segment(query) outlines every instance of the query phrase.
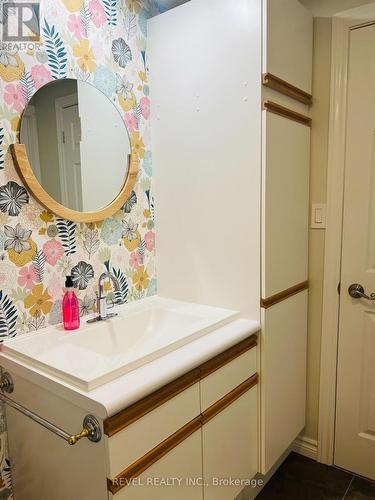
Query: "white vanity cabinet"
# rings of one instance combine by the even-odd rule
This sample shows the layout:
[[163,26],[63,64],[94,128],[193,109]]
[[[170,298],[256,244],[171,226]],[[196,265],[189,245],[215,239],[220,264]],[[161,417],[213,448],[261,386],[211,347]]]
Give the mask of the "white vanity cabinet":
[[60,387],[57,395],[46,389],[50,381],[31,371],[31,377],[25,377],[25,368],[3,356],[1,364],[12,376],[14,383],[11,399],[63,429],[76,431],[86,414],[93,413],[99,420],[103,438],[96,444],[83,438],[73,446],[20,412],[7,406],[10,455],[13,467],[14,500],[39,500],[44,497],[50,500],[141,500],[151,497],[156,500],[174,500],[233,499],[244,487],[240,484],[227,486],[229,478],[251,480],[257,472],[258,385],[257,360],[257,335],[248,333],[247,337],[182,375],[111,416],[106,417],[87,392],[87,404],[85,408],[77,406],[77,389]]
[[178,498],[232,499],[244,488],[240,481],[231,486],[227,484],[231,478],[249,480],[254,477],[258,469],[257,454],[258,403],[257,398],[257,360],[256,337],[250,337],[203,364],[167,386],[103,422],[108,456],[108,482],[111,498],[123,500],[128,499],[142,499],[153,485],[152,498],[163,500]]

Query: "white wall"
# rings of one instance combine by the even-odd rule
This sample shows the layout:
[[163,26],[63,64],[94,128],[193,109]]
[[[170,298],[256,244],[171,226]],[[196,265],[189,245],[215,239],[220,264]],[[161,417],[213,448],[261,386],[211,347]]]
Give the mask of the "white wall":
[[[332,19],[328,18],[315,18],[314,23],[313,101],[312,112],[313,125],[312,129],[310,187],[310,197],[311,203],[326,203],[326,189],[328,162],[328,138],[330,91],[331,51]],[[317,439],[318,433],[318,415],[320,367],[321,328],[323,297],[325,230],[310,229],[309,240],[309,300],[308,333],[307,412],[307,417],[305,433],[309,438]]]
[[128,155],[130,151],[130,143],[123,119],[116,108],[105,95],[93,86],[84,82],[78,81],[79,112],[81,120],[82,141],[81,146],[81,170],[83,191],[82,195],[83,201],[83,211],[96,210],[103,207],[112,201],[118,194],[125,178],[128,164]]
[[260,201],[261,129],[261,35],[260,31],[261,7],[259,0],[236,0],[235,7],[233,0],[193,0],[149,21],[148,53],[152,96],[152,133],[155,194],[156,198],[158,293],[162,295],[241,310],[247,316],[259,319],[260,283]]

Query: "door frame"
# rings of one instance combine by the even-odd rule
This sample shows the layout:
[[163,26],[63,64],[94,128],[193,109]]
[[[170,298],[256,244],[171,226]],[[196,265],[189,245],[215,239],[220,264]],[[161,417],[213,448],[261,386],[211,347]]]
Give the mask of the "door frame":
[[336,14],[332,19],[331,85],[329,128],[328,163],[327,186],[327,225],[325,241],[321,351],[320,366],[319,410],[318,427],[318,461],[330,465],[334,464],[335,422],[337,375],[340,297],[337,288],[341,278],[341,260],[343,221],[345,153],[346,141],[347,97],[347,84],[349,49],[349,40],[350,30],[375,22],[375,2]]
[[69,94],[69,95],[58,97],[55,100],[56,127],[57,135],[58,157],[58,162],[60,183],[61,197],[63,205],[67,206],[68,194],[69,188],[69,184],[66,176],[64,147],[62,138],[63,136],[63,109],[71,106],[78,105],[78,94]]

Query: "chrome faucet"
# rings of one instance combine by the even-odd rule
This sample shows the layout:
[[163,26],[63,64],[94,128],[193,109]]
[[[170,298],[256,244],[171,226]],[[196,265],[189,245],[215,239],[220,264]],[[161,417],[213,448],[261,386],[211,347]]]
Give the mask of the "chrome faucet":
[[115,291],[119,291],[120,289],[119,283],[116,277],[112,273],[108,272],[105,272],[100,275],[98,283],[97,302],[97,316],[87,321],[89,323],[94,323],[94,322],[107,320],[113,317],[117,316],[117,313],[108,313],[108,307],[105,293],[104,292],[104,283],[105,279],[109,279],[112,281]]

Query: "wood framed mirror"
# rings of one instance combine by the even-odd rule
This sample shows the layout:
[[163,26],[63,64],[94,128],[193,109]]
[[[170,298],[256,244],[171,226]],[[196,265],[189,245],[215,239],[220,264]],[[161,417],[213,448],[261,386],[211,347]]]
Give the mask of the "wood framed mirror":
[[9,146],[18,173],[31,194],[42,206],[59,217],[77,222],[95,222],[111,216],[122,208],[133,190],[139,170],[139,156],[126,128],[124,120],[114,102],[90,83],[69,79],[54,81],[40,88],[29,102],[21,117],[19,129],[20,142]]

